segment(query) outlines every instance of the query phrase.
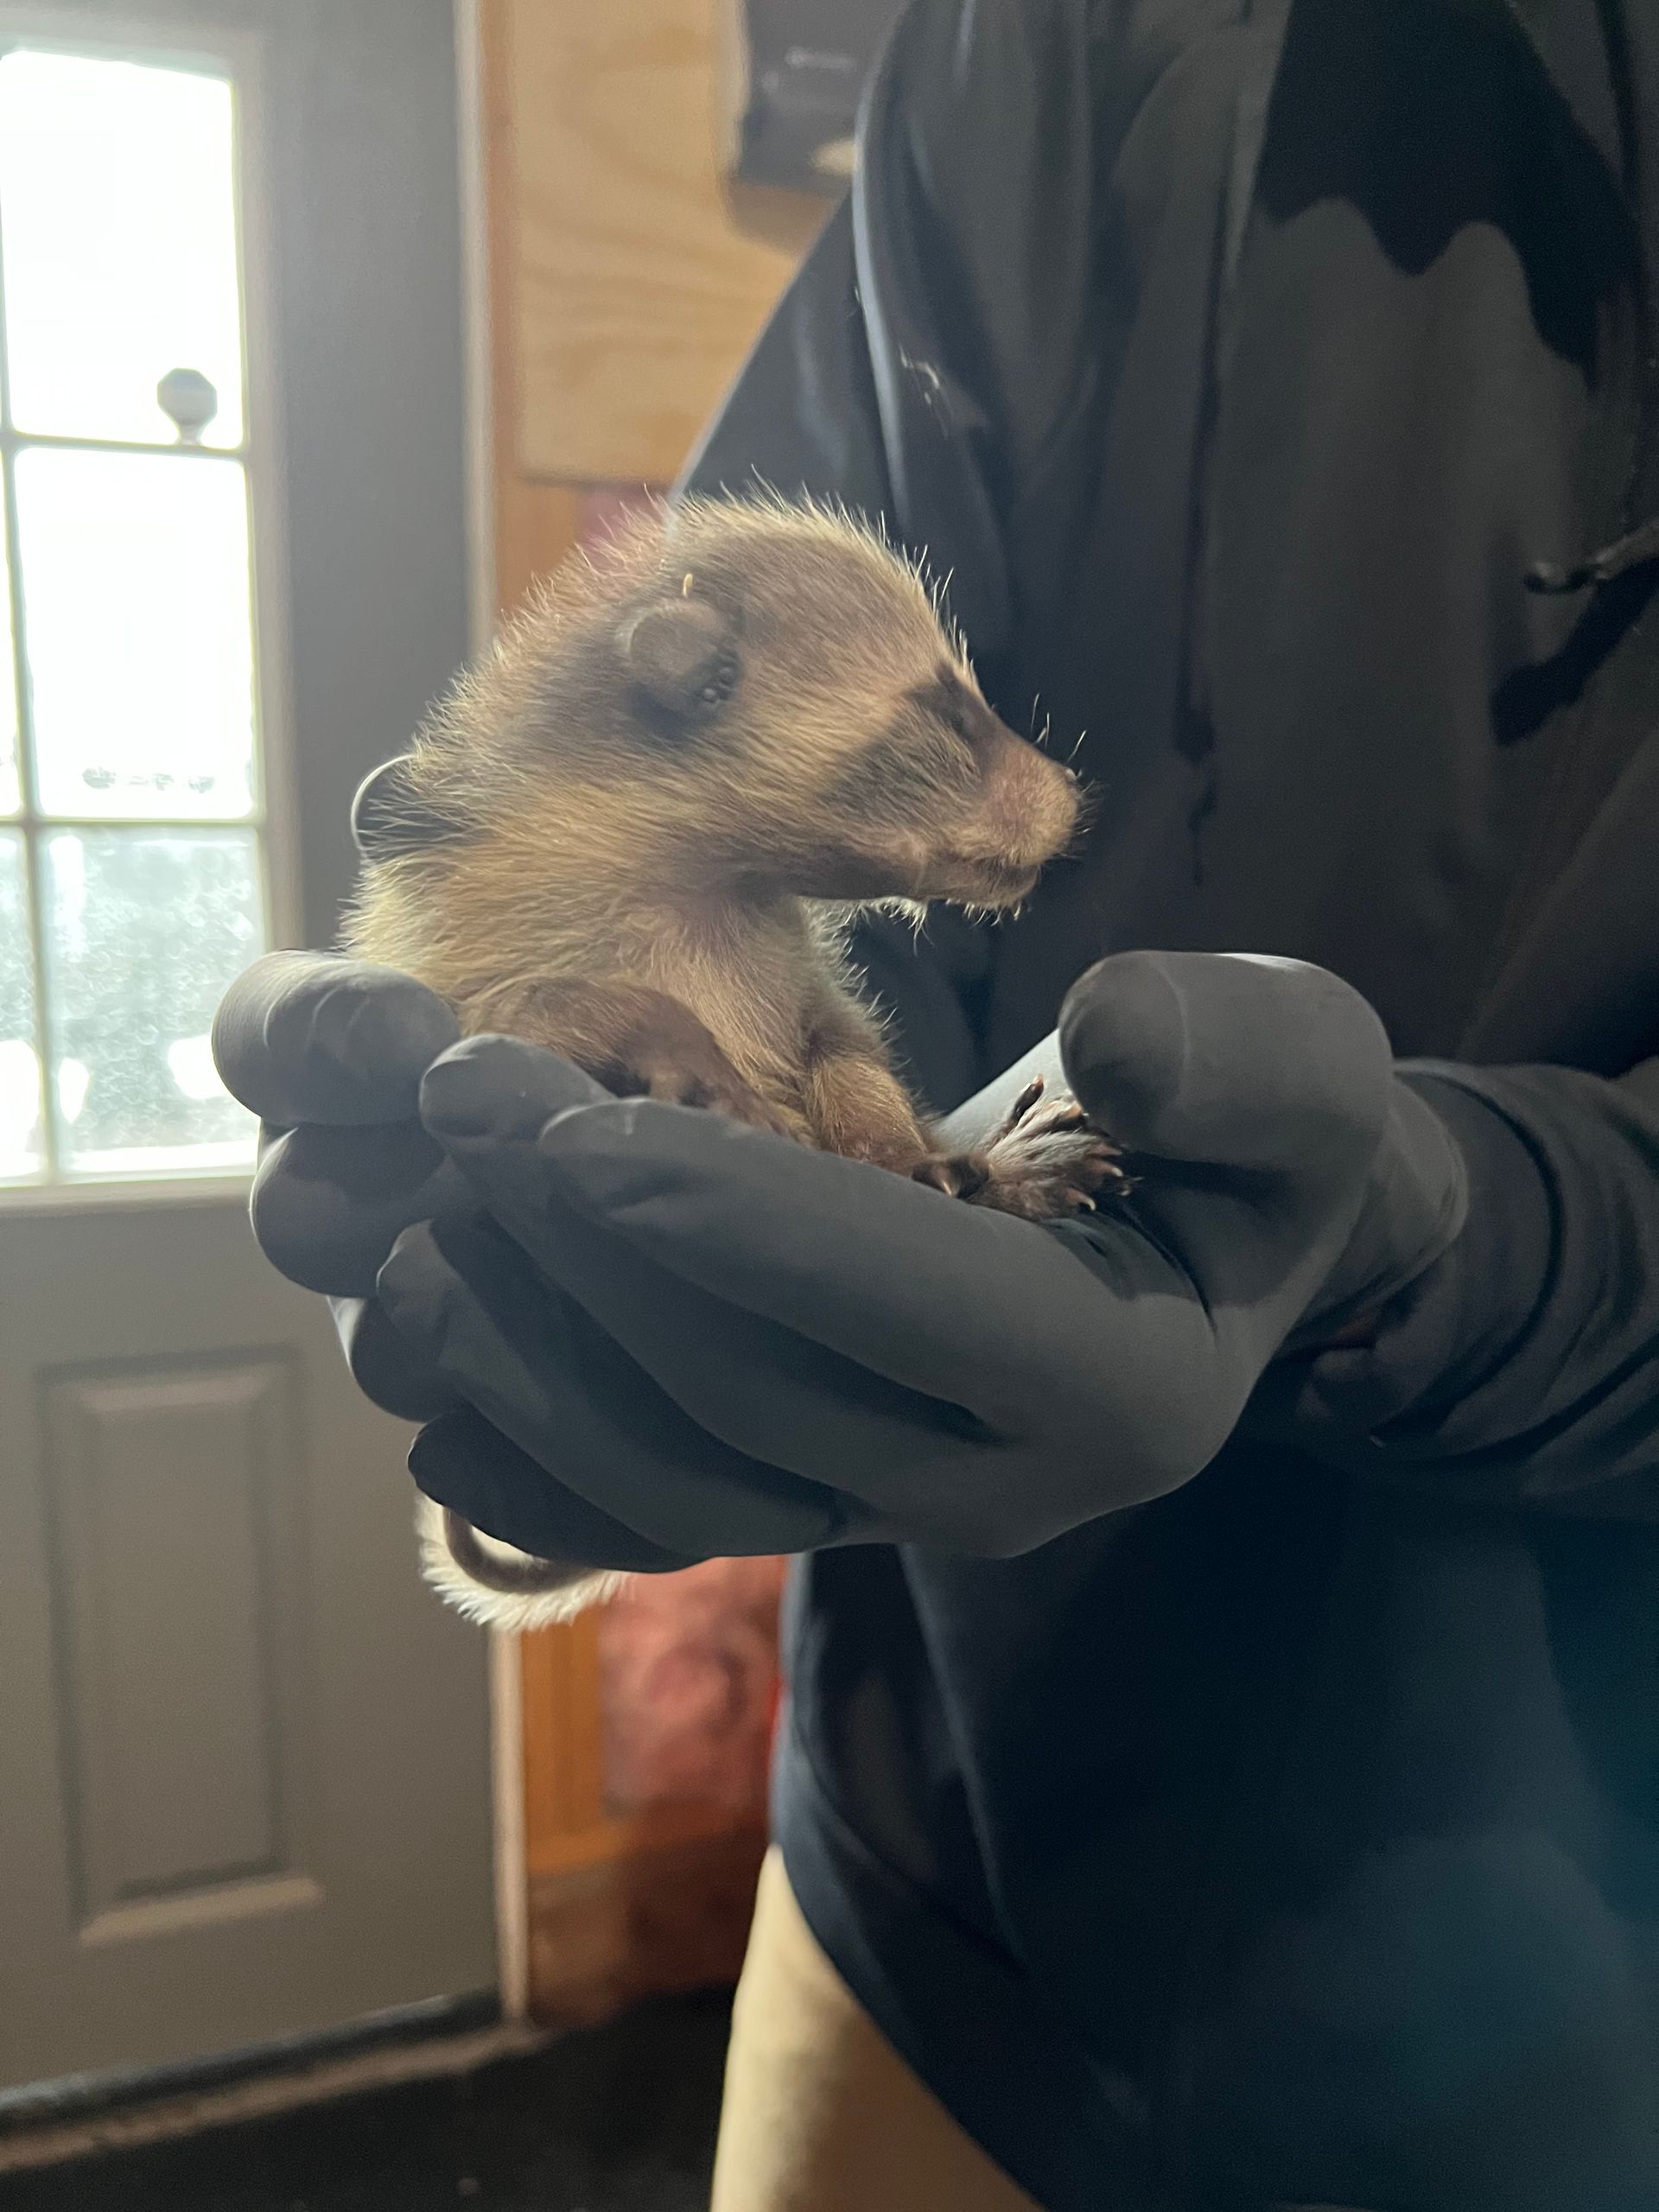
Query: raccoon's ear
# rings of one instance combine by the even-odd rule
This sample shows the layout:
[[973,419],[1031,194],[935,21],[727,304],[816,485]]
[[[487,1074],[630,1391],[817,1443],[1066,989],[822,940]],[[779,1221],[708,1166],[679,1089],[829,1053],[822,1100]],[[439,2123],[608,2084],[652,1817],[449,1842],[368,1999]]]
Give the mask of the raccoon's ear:
[[741,671],[734,626],[728,615],[706,600],[682,594],[654,601],[626,620],[618,636],[619,649],[631,682],[645,701],[678,719],[705,719],[717,713],[735,690]]
[[352,833],[361,859],[378,862],[461,836],[462,824],[415,792],[409,780],[409,759],[398,757],[371,772],[356,791],[351,811]]

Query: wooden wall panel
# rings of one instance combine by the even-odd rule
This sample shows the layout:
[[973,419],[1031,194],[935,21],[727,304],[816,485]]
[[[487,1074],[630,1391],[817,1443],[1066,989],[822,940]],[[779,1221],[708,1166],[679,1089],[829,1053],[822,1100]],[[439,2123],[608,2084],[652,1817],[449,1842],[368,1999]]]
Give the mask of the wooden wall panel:
[[502,612],[510,612],[521,603],[536,578],[550,575],[580,540],[584,501],[581,492],[563,485],[535,483],[514,475],[505,483],[498,504],[496,531],[497,601]]
[[766,1838],[762,1827],[752,1826],[621,1852],[555,1878],[531,1876],[529,1892],[529,1977],[535,2016],[546,2024],[563,2025],[600,2021],[647,1997],[732,1985],[741,1965]]
[[[508,21],[512,195],[518,257],[516,336],[523,378],[516,439],[518,469],[531,478],[622,482],[671,482],[792,272],[798,251],[741,232],[718,175],[714,0],[511,0]],[[821,219],[823,208],[802,203],[803,232]]]

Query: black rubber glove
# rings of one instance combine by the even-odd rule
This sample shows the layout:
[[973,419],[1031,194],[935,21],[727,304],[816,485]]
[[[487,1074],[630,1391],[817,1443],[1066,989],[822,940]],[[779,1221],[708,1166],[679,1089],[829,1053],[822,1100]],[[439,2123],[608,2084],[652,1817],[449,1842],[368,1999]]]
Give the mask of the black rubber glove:
[[333,1294],[355,1375],[378,1403],[427,1423],[410,1455],[422,1489],[523,1550],[598,1567],[669,1568],[709,1554],[792,1551],[836,1541],[920,1541],[987,1556],[1020,1553],[1102,1512],[1160,1494],[1196,1474],[1227,1439],[1262,1370],[1288,1341],[1331,1332],[1414,1278],[1446,1248],[1461,1220],[1462,1164],[1432,1111],[1395,1079],[1382,1027],[1360,997],[1317,969],[1218,956],[1135,954],[1103,962],[1072,990],[1058,1034],[952,1119],[960,1140],[995,1123],[1035,1068],[1065,1081],[1127,1148],[1138,1183],[1131,1200],[1079,1222],[1039,1228],[690,1109],[611,1097],[563,1060],[513,1039],[454,1038],[447,1010],[407,978],[343,962],[275,955],[233,987],[214,1032],[224,1079],[270,1126],[254,1193],[254,1226],[270,1258],[295,1280]]

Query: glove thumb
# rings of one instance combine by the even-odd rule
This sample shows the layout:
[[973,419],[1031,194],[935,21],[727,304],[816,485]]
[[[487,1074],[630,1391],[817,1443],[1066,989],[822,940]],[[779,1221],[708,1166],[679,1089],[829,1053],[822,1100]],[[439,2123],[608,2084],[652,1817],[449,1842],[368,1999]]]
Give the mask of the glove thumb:
[[1133,1155],[1294,1179],[1311,1191],[1355,1179],[1379,1142],[1388,1110],[1393,1057],[1381,1020],[1362,996],[1326,970],[1300,963],[1250,956],[1136,951],[1103,959],[1074,985],[1062,1008],[1058,1037],[1067,1081],[1091,1118]]

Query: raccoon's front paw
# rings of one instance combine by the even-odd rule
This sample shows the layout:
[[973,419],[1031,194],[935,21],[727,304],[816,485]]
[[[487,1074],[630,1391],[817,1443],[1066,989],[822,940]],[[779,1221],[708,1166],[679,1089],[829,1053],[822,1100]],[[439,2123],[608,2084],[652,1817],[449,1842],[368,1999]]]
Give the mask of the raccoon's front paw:
[[915,1178],[964,1200],[1033,1220],[1064,1219],[1095,1209],[1100,1198],[1122,1196],[1130,1186],[1117,1147],[1089,1124],[1081,1106],[1067,1094],[1047,1100],[1042,1078],[1037,1077],[1020,1096],[1000,1130],[983,1150],[939,1157],[920,1163]]

